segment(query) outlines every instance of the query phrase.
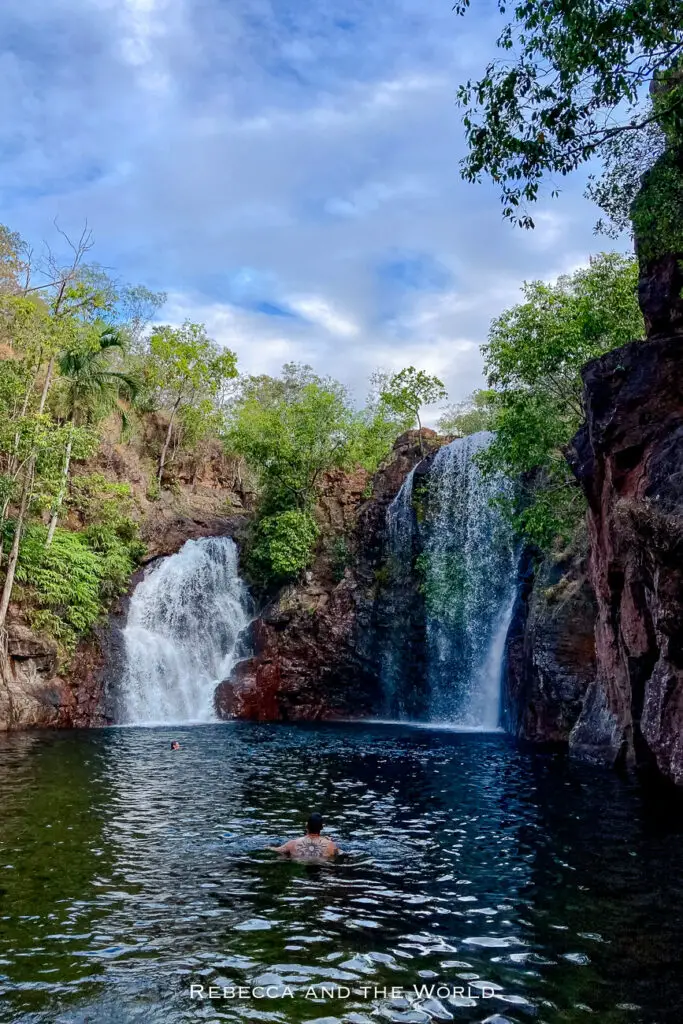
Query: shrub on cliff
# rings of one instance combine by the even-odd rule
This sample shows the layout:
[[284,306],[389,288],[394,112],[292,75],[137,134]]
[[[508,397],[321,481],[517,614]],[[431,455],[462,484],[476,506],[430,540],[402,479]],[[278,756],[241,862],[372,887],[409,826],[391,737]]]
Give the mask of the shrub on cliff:
[[311,514],[307,510],[291,509],[260,519],[256,524],[253,538],[248,551],[248,567],[252,578],[267,585],[284,583],[296,579],[311,562],[319,530]]

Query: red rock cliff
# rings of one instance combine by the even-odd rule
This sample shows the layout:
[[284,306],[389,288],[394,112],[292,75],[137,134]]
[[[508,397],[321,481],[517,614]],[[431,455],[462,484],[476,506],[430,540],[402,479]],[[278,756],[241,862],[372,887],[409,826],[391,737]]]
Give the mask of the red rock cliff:
[[589,501],[590,576],[597,602],[596,646],[598,670],[570,739],[572,753],[595,761],[635,763],[654,759],[661,772],[683,785],[683,338],[675,334],[632,343],[589,363],[584,370],[586,423],[574,439],[573,467]]

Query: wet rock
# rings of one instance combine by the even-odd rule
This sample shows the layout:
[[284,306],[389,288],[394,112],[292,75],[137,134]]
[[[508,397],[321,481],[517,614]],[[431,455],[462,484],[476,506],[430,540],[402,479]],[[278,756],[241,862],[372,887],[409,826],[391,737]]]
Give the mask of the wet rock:
[[571,463],[589,502],[588,524],[590,544],[589,576],[597,601],[596,647],[597,672],[569,741],[572,754],[597,762],[635,764],[654,760],[662,773],[683,785],[683,345],[680,337],[672,336],[631,343],[587,364],[583,372],[587,422],[574,438]]
[[237,540],[241,538],[248,522],[243,515],[227,516],[216,516],[209,513],[204,514],[196,510],[191,516],[160,510],[153,510],[143,523],[141,534],[146,546],[146,552],[143,562],[148,563],[159,557],[164,557],[177,553],[187,541],[208,537],[222,537],[227,536]]
[[595,677],[595,630],[596,607],[587,567],[587,540],[583,531],[568,551],[554,557],[549,555],[542,559],[531,549],[524,550],[520,563],[518,590],[506,644],[504,680],[504,718],[506,729],[521,738],[536,742],[566,742],[580,714],[587,689]]
[[76,672],[84,670],[85,680],[80,675],[67,679],[58,673],[58,656],[56,643],[33,632],[24,622],[9,620],[7,630],[7,657],[0,665],[0,731],[38,727],[71,727],[105,723],[102,707],[102,688],[94,679],[87,683],[91,673],[86,666],[89,659],[98,657],[96,644],[81,645]]

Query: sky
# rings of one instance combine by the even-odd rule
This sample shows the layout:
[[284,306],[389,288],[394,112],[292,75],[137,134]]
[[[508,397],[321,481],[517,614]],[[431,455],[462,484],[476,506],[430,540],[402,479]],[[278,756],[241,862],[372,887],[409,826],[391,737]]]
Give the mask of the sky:
[[0,15],[0,220],[39,248],[42,238],[55,243],[54,223],[77,236],[87,218],[96,242],[91,256],[124,280],[167,292],[162,322],[204,321],[211,337],[235,350],[243,373],[275,373],[287,361],[303,362],[344,382],[361,401],[374,369],[396,370],[411,364],[441,376],[455,402],[483,384],[481,347],[492,318],[519,299],[524,279],[551,279],[586,262],[589,254],[607,246],[592,234],[596,211],[582,196],[584,179],[568,180],[559,201],[545,197],[535,209],[536,231],[524,232],[501,219],[498,195],[491,184],[469,185],[459,179],[458,164],[466,143],[455,96],[459,82],[482,72],[500,26],[493,0],[475,0],[466,18],[456,16],[448,0],[52,0],[2,0]]

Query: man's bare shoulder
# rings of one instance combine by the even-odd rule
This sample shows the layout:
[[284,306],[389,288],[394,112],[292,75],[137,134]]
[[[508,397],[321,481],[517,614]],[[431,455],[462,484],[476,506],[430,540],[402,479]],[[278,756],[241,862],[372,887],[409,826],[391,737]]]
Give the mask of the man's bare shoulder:
[[291,840],[278,847],[271,848],[276,852],[285,855],[291,855],[295,852],[297,840]]

